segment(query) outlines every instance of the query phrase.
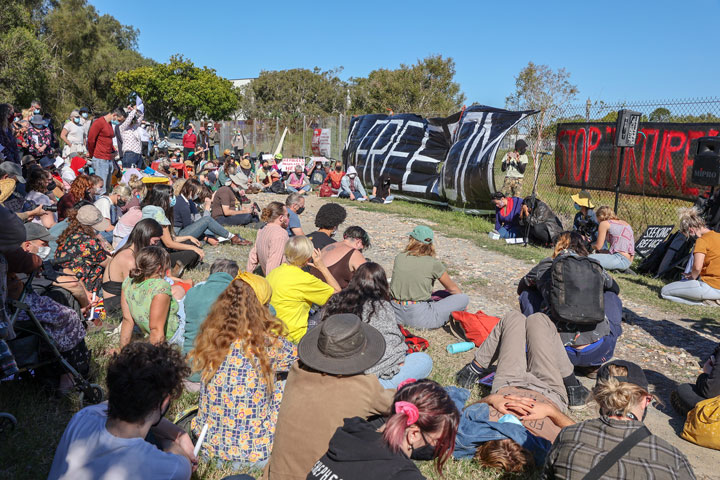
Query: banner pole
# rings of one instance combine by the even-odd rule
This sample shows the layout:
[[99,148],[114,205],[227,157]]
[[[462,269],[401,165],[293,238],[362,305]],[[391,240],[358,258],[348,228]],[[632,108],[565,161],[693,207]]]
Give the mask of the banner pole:
[[621,149],[618,170],[617,180],[615,189],[614,211],[617,216],[618,212],[619,194],[620,189],[621,177],[624,164],[625,153],[626,147],[620,147]]
[[538,152],[539,156],[538,163],[538,167],[535,173],[534,177],[534,182],[531,197],[530,206],[532,209],[526,221],[527,223],[525,230],[524,239],[524,247],[528,246],[530,223],[530,218],[534,215],[535,209],[535,202],[536,198],[537,188],[538,181],[543,159],[546,153],[544,152]]

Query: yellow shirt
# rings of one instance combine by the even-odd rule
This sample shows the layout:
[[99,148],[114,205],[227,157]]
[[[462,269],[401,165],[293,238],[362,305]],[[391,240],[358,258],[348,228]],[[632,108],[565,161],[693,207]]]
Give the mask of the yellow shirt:
[[283,264],[271,271],[266,278],[272,289],[272,295],[270,303],[276,311],[276,317],[283,321],[288,331],[287,338],[297,344],[307,331],[309,311],[313,303],[323,306],[334,292],[334,288],[296,266],[288,264]]
[[711,231],[706,233],[695,242],[694,253],[704,253],[705,257],[699,279],[715,289],[720,289],[720,233]]

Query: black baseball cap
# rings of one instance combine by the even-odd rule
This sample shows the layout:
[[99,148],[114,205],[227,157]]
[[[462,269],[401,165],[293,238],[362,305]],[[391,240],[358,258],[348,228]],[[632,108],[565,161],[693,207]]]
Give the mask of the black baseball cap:
[[79,113],[85,113],[83,112],[89,113],[89,111],[88,107],[83,107],[79,109]]
[[614,378],[620,382],[625,382],[634,384],[648,391],[649,383],[642,368],[635,363],[623,360],[616,360],[603,364],[597,372],[597,382],[604,380],[608,380],[611,376],[609,370],[610,365],[622,366],[626,368],[628,372],[626,376],[612,376]]

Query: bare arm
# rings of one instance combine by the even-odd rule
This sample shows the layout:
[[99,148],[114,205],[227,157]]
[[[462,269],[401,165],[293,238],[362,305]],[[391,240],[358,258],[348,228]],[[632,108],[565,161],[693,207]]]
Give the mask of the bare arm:
[[60,135],[61,140],[67,145],[70,145],[70,142],[67,137],[68,132],[67,129],[63,128]]
[[303,236],[305,235],[302,229],[303,228],[292,228],[291,230],[294,235],[297,236]]
[[704,253],[694,253],[693,262],[693,266],[691,271],[685,278],[693,280],[697,279],[699,277],[703,267],[706,254]]
[[149,337],[150,343],[156,344],[165,341],[165,328],[170,306],[170,296],[166,294],[158,294],[153,299],[151,303],[149,317],[150,339]]
[[120,335],[120,348],[122,348],[130,342],[134,325],[134,322],[131,314],[123,291],[121,294],[121,299],[122,319]]
[[604,246],[607,232],[610,225],[608,221],[603,221],[599,223],[598,232],[598,236],[596,242],[592,246],[594,250],[602,250]]
[[165,247],[176,250],[191,250],[198,254],[202,260],[204,257],[204,251],[196,246],[178,242],[179,241],[174,240],[170,234],[168,226],[163,226],[163,233],[161,239],[162,242]]
[[439,279],[440,282],[450,294],[458,294],[462,293],[462,292],[458,285],[454,282],[446,271]]
[[334,293],[338,293],[342,290],[337,281],[332,274],[328,269],[322,260],[321,256],[321,252],[319,249],[315,249],[313,253],[311,266],[313,266],[319,271],[320,271],[324,278],[326,283],[328,283],[334,289]]
[[355,250],[355,251],[351,257],[349,264],[350,270],[354,272],[358,267],[367,262],[363,255],[359,250]]
[[240,210],[236,210],[227,205],[222,205],[223,215],[226,216],[230,216],[242,214],[248,214],[252,213],[252,208],[251,206],[245,207]]

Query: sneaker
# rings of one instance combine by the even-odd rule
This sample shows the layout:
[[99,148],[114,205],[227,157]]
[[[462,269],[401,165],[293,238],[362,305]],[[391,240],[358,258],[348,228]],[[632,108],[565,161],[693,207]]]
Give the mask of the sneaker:
[[463,328],[454,318],[450,318],[450,320],[442,327],[446,332],[455,337],[463,341],[468,341]]
[[588,397],[590,392],[587,388],[582,385],[577,385],[573,386],[566,387],[568,398],[568,405],[570,409],[578,409],[582,408],[586,405]]
[[715,300],[705,299],[707,300],[703,300],[703,304],[707,306],[717,307],[720,306],[720,300]]

